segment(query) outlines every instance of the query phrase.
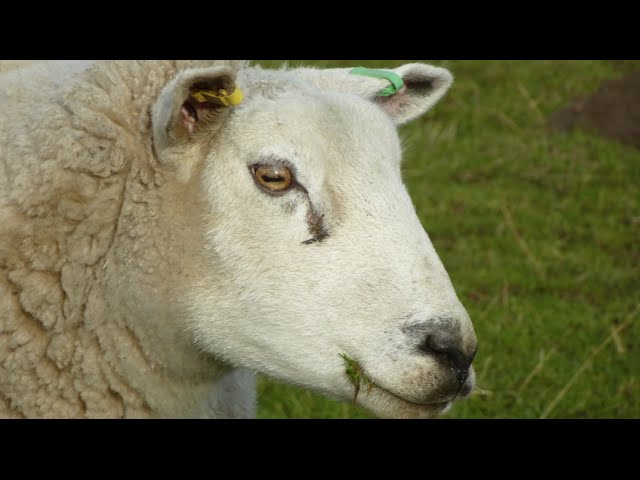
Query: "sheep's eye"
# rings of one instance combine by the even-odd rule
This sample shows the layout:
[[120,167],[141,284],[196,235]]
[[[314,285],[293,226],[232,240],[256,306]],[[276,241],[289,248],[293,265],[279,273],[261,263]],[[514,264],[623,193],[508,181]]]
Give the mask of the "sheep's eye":
[[292,186],[293,182],[293,176],[291,172],[287,167],[282,166],[254,165],[252,171],[258,184],[272,192],[284,192]]

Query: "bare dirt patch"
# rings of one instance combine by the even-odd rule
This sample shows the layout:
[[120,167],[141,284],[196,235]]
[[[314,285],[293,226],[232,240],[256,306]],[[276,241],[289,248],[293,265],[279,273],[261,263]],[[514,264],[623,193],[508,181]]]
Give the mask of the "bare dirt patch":
[[576,99],[568,106],[554,113],[550,118],[551,127],[564,131],[569,131],[577,127],[582,128],[636,147],[640,149],[640,71],[636,71],[620,79],[610,80],[603,83],[597,92],[590,96]]

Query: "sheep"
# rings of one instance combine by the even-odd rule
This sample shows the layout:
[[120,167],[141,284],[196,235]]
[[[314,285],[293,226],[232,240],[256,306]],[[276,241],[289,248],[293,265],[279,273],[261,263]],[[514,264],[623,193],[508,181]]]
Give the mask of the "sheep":
[[[401,148],[396,127],[422,115],[444,95],[453,80],[447,69],[416,63],[389,70],[300,68],[269,70],[240,61],[145,61],[51,62],[3,66],[0,84],[0,417],[179,418],[250,418],[256,415],[255,373],[260,373],[340,399],[354,401],[381,417],[429,418],[446,412],[454,401],[469,394],[476,378],[471,364],[478,344],[471,321],[415,212],[400,175]],[[367,379],[368,388],[359,389],[349,366]]]

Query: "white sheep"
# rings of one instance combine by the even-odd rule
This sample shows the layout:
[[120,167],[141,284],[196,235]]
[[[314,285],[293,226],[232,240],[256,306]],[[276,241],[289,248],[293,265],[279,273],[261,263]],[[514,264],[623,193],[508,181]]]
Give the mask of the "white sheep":
[[255,371],[344,400],[352,399],[382,417],[430,417],[445,411],[453,400],[468,395],[475,381],[471,362],[477,343],[471,322],[414,210],[400,175],[401,148],[395,126],[417,117],[442,97],[453,79],[446,69],[412,63],[393,70],[309,69],[265,70],[237,61],[104,61],[96,62],[48,62],[0,66],[0,122],[0,417],[250,417],[255,415]]

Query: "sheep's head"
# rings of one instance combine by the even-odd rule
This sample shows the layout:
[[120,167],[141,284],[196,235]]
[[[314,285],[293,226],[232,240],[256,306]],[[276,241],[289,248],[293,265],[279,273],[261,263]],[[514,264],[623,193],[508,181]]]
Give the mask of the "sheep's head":
[[[232,365],[244,367],[342,399],[353,399],[355,382],[348,368],[365,380],[356,397],[358,403],[384,417],[430,417],[445,411],[453,400],[469,395],[475,378],[471,364],[478,345],[469,316],[458,299],[449,278],[417,216],[400,175],[401,149],[396,126],[420,116],[445,94],[453,78],[447,70],[421,64],[409,64],[388,72],[300,69],[272,71],[252,67],[235,72],[225,67],[186,70],[165,88],[153,112],[154,144],[160,164],[182,164],[198,172],[201,194],[205,200],[202,225],[206,273],[195,281],[188,299],[187,323],[194,342],[203,350]],[[229,107],[213,97],[197,96],[198,91],[231,93],[241,88],[245,101]]]

